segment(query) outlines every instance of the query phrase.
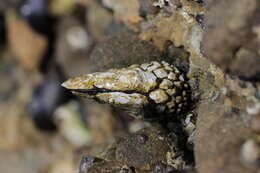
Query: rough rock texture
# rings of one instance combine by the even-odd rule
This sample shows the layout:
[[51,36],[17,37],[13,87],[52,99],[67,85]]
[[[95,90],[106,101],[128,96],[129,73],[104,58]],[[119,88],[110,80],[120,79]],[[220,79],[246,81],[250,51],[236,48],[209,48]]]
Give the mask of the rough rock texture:
[[[241,0],[236,2],[231,0],[227,1],[204,1],[207,5],[205,10],[202,2],[181,0],[179,1],[168,1],[169,3],[162,1],[158,1],[159,12],[157,11],[150,12],[147,9],[144,21],[140,21],[139,38],[148,41],[152,43],[161,50],[164,50],[166,42],[170,41],[174,48],[181,49],[187,52],[189,59],[184,61],[187,63],[185,71],[189,71],[188,75],[192,89],[192,98],[196,107],[195,111],[198,116],[196,127],[196,133],[191,135],[188,141],[193,142],[195,146],[194,153],[198,172],[217,173],[252,173],[259,169],[259,164],[249,165],[245,162],[241,155],[244,146],[258,146],[255,133],[253,133],[249,127],[251,118],[259,111],[256,107],[260,104],[257,95],[259,89],[253,85],[227,75],[225,72],[229,72],[236,74],[244,79],[259,79],[259,42],[257,41],[259,33],[258,29],[259,19],[259,2],[254,0],[250,1]],[[139,63],[139,58],[126,58],[131,63]],[[211,60],[221,67],[223,71],[203,56],[205,55]],[[254,140],[255,145],[245,145],[250,141]],[[203,21],[204,9],[206,12],[206,22]],[[175,63],[178,56],[170,56]],[[183,59],[179,59],[179,64],[183,63]],[[201,42],[203,46],[203,52],[201,52]],[[145,7],[142,3],[141,10]],[[167,53],[163,55],[169,55],[169,49]],[[254,124],[254,129],[258,126]],[[122,63],[124,66],[129,64]],[[233,10],[226,10],[228,8]],[[100,65],[99,68],[104,66]]]
[[92,71],[102,71],[108,69],[112,67],[117,68],[128,66],[134,64],[139,64],[153,60],[159,59],[161,52],[154,46],[150,43],[139,39],[132,33],[128,33],[124,32],[116,36],[111,37],[97,45],[92,52],[90,58],[90,62],[93,66],[92,67]]
[[[1,135],[0,144],[0,167],[7,172],[73,172],[75,163],[73,163],[74,155],[91,155],[96,157],[84,157],[78,172],[145,173],[157,172],[224,173],[259,173],[260,167],[260,100],[259,69],[259,0],[125,0],[83,0],[80,9],[72,17],[70,12],[60,16],[57,25],[57,34],[55,46],[54,59],[62,68],[68,77],[91,72],[103,71],[112,68],[120,68],[152,61],[160,61],[164,60],[179,68],[188,78],[192,93],[187,112],[175,119],[162,120],[158,122],[146,122],[134,120],[126,116],[120,116],[128,113],[87,102],[75,104],[85,110],[75,109],[74,115],[83,116],[83,112],[87,112],[83,118],[89,129],[84,134],[90,134],[93,141],[84,148],[76,148],[71,146],[76,141],[75,126],[70,126],[71,119],[63,120],[66,114],[62,113],[55,115],[63,121],[57,121],[61,131],[55,136],[41,133],[33,127],[32,123],[27,116],[26,108],[35,85],[45,77],[33,72],[29,74],[20,67],[22,63],[26,63],[26,58],[35,60],[34,65],[29,67],[38,67],[44,47],[38,50],[32,49],[39,53],[36,59],[26,54],[25,58],[18,58],[20,63],[15,62],[9,54],[7,65],[1,56],[0,77],[2,79],[0,97],[2,111],[0,117],[2,124],[0,130]],[[21,30],[17,23],[11,29],[7,20],[7,30],[16,56],[36,46],[40,35],[32,31],[28,24],[24,28],[31,33],[28,39],[17,39],[24,37],[29,33],[22,35],[16,30]],[[20,0],[13,0],[9,2],[0,2],[0,9],[10,6],[17,7]],[[124,137],[118,140],[103,153],[99,155],[100,151],[118,136]],[[153,127],[158,123],[167,131]],[[156,71],[158,76],[165,76],[164,72]],[[164,83],[158,87],[164,88],[170,83]],[[69,110],[68,105],[63,105],[64,110]],[[159,91],[154,95],[163,96]],[[63,3],[63,0],[59,0],[55,2]],[[229,74],[236,74],[238,78]],[[54,102],[47,101],[50,105]],[[41,108],[45,104],[39,104]]]
[[[197,86],[196,90],[193,91],[196,96],[197,91],[201,96],[201,100],[197,105],[197,110],[198,116],[194,143],[195,143],[194,153],[198,171],[203,173],[204,172],[216,173],[220,172],[227,173],[247,173],[254,172],[255,168],[246,167],[244,163],[241,161],[240,152],[243,142],[249,139],[254,135],[248,126],[248,121],[251,115],[247,112],[247,108],[258,103],[252,100],[257,91],[250,83],[246,83],[236,78],[234,79],[227,76],[219,69],[204,58],[197,58],[195,59],[191,58],[191,75],[194,75],[201,70],[201,74],[198,78],[197,84],[192,86]],[[191,83],[197,83],[192,81]]]
[[33,30],[26,22],[20,19],[13,13],[9,13],[8,16],[7,24],[8,32],[8,41],[9,47],[11,51],[22,66],[27,70],[33,70],[37,68],[41,62],[45,53],[47,49],[48,43],[46,38],[42,35]]
[[58,31],[58,35],[56,43],[56,52],[57,62],[63,67],[64,71],[67,76],[75,76],[80,74],[87,73],[88,71],[87,65],[89,50],[92,46],[92,39],[89,35],[89,33],[84,30],[85,26],[80,23],[75,17],[67,17],[60,20]]
[[[260,2],[256,0],[240,0],[236,1],[230,0],[223,0],[221,1],[210,1],[207,5],[206,15],[205,16],[206,30],[203,37],[203,48],[205,55],[215,63],[221,67],[225,71],[230,72],[239,76],[245,79],[258,80],[260,79],[260,54],[259,50],[260,44],[259,38],[260,12],[259,10],[260,6]],[[230,10],[225,10],[228,8]]]
[[[165,42],[169,40],[177,47],[183,46],[190,54],[190,68],[189,77],[194,92],[192,94],[194,99],[200,98],[200,102],[196,104],[198,116],[197,127],[197,131],[194,137],[195,148],[194,151],[197,167],[199,172],[230,172],[254,172],[255,168],[248,168],[240,158],[240,153],[241,147],[246,140],[251,139],[254,134],[248,129],[248,120],[250,116],[247,111],[248,107],[257,103],[256,99],[251,100],[256,94],[258,90],[249,83],[245,83],[237,79],[226,78],[226,74],[210,62],[200,55],[200,42],[202,30],[195,19],[197,18],[188,17],[184,14],[190,14],[183,8],[172,12],[169,16],[165,15],[165,11],[161,11],[152,21],[142,23],[142,31],[140,38],[151,41],[162,50]],[[207,23],[207,32],[205,33],[203,44],[205,46],[216,46],[215,41],[224,40],[219,44],[226,52],[233,52],[231,48],[224,49],[225,38],[232,37],[235,43],[239,43],[238,39],[242,38],[238,35],[239,31],[239,27],[234,27],[235,34],[216,35],[215,38],[209,23]],[[259,63],[255,61],[250,66],[254,68],[244,70],[247,72],[245,78],[256,76]],[[219,13],[220,10],[216,10],[214,14],[209,11],[210,16],[213,16],[212,22],[218,22],[222,15],[225,15],[225,13]],[[220,58],[226,54],[217,50],[215,51],[205,47],[204,51],[212,54],[217,52]],[[240,65],[235,67],[242,72],[244,62],[240,61]],[[246,55],[247,51],[244,51],[244,48],[239,49],[240,55]],[[208,7],[216,7],[211,4],[218,1],[208,1]],[[243,3],[235,3],[236,8],[243,6]],[[233,17],[239,20],[245,20],[235,14]],[[219,24],[215,24],[213,28],[216,30],[219,28]],[[229,16],[224,19],[229,24]],[[244,26],[251,26],[247,22]],[[221,62],[229,62],[222,59]],[[246,37],[249,41],[251,37]],[[231,11],[225,10],[226,13]],[[208,35],[209,39],[205,39]],[[253,60],[257,60],[254,56]],[[251,3],[248,1],[244,3]]]
[[150,127],[152,128],[143,129],[135,133],[124,138],[120,139],[108,148],[104,153],[100,155],[100,158],[84,157],[80,164],[79,169],[80,173],[91,172],[106,172],[120,172],[120,170],[127,169],[131,172],[141,173],[146,172],[158,172],[162,173],[168,170],[174,170],[182,168],[184,163],[182,159],[184,153],[179,152],[178,148],[177,143],[173,143],[167,136],[166,131],[158,127]]
[[139,9],[139,5],[138,0],[123,0],[125,1],[117,0],[102,0],[105,5],[109,8],[113,9],[115,13],[115,17],[118,18],[119,18],[127,24],[135,24],[141,21],[142,19],[139,15],[138,13]]

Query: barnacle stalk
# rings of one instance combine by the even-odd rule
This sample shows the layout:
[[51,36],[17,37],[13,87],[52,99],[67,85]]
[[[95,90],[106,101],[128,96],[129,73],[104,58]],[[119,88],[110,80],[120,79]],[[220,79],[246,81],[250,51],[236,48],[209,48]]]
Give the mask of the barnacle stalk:
[[125,68],[119,69],[111,69],[106,72],[98,72],[84,75],[70,79],[63,83],[62,86],[68,89],[73,93],[80,96],[93,99],[101,103],[107,103],[128,110],[133,116],[148,119],[159,118],[151,116],[158,114],[162,115],[177,114],[181,112],[187,105],[188,97],[187,95],[189,86],[188,85],[183,74],[175,67],[163,61],[161,62],[153,61],[153,62],[142,64],[141,65],[135,64]]

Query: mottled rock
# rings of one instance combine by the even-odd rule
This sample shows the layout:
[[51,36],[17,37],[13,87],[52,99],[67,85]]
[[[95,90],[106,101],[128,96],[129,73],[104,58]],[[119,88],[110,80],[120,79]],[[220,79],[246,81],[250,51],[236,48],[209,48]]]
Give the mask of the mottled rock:
[[120,19],[127,24],[129,24],[130,25],[139,23],[142,19],[139,15],[139,11],[140,5],[139,6],[138,0],[127,0],[123,1],[119,0],[102,0],[103,3],[109,8],[113,9],[115,17]]
[[140,16],[143,17],[147,17],[145,16],[155,14],[160,10],[153,5],[153,0],[139,0],[140,5],[139,12]]
[[135,34],[131,33],[124,33],[119,34],[116,36],[111,37],[97,45],[92,52],[90,58],[90,62],[92,65],[92,71],[103,71],[113,67],[114,68],[120,68],[128,66],[134,64],[140,64],[154,60],[158,60],[161,54],[159,50],[149,42],[140,40]]
[[[164,47],[166,42],[171,42],[177,49],[176,50],[180,49],[184,46],[185,51],[179,51],[183,52],[187,51],[191,53],[200,53],[200,43],[202,36],[202,29],[194,16],[195,16],[203,12],[202,4],[197,3],[192,1],[182,0],[181,3],[183,7],[177,10],[171,6],[169,0],[166,8],[158,15],[157,15],[155,19],[148,22],[147,23],[143,22],[143,26],[145,26],[141,28],[140,38],[144,40],[152,40],[155,45],[162,50]],[[157,1],[164,6],[165,2],[161,3],[163,1]]]
[[260,147],[258,143],[257,145],[257,142],[253,140],[248,140],[241,146],[241,150],[240,153],[242,161],[244,164],[245,165],[252,168],[260,169]]
[[[106,39],[107,33],[107,29],[111,23],[113,16],[111,12],[103,7],[97,2],[96,1],[92,1],[88,6],[87,14],[86,14],[89,31],[94,38],[99,41],[102,40]],[[115,32],[116,29],[113,28],[113,32]]]
[[39,67],[40,64],[42,59],[46,52],[48,44],[47,39],[46,37],[38,33],[31,28],[26,22],[22,20],[17,18],[14,13],[8,13],[7,19],[7,24],[8,36],[7,38],[10,50],[14,55],[21,65],[21,66],[27,70],[34,70]]
[[[111,146],[102,154],[100,159],[96,159],[92,160],[92,157],[84,157],[81,163],[79,168],[82,173],[89,172],[102,172],[103,170],[121,172],[125,170],[129,169],[130,173],[132,171],[139,173],[146,172],[158,172],[163,173],[166,169],[171,170],[177,171],[177,169],[182,169],[184,163],[182,159],[182,152],[179,153],[178,146],[174,143],[170,143],[166,141],[169,140],[166,132],[160,128],[156,127],[151,128],[143,129],[133,134],[123,138],[119,140]],[[175,164],[175,168],[169,165],[171,160],[171,164]],[[175,156],[171,158],[167,158],[170,156]],[[97,160],[96,162],[93,160]]]
[[[255,0],[248,1],[246,0],[232,1],[234,0],[224,0],[220,1],[212,1],[208,3],[205,18],[206,27],[206,31],[203,36],[203,40],[202,44],[205,55],[224,70],[233,74],[235,74],[243,78],[252,80],[259,80],[260,69],[259,46],[260,44],[257,29],[260,23],[260,14],[259,9],[260,5],[259,1]],[[226,10],[227,7],[230,10]],[[231,14],[230,11],[234,11]]]
[[248,116],[247,111],[247,106],[250,102],[246,98],[254,95],[255,91],[255,88],[251,86],[244,87],[240,87],[238,78],[232,79],[228,77],[224,78],[223,72],[208,61],[203,58],[193,57],[192,56],[190,69],[195,70],[193,74],[202,70],[207,70],[209,74],[205,73],[199,76],[198,75],[199,89],[194,85],[191,85],[192,89],[195,86],[196,90],[193,91],[201,93],[201,100],[197,106],[198,116],[196,127],[196,132],[194,137],[195,141],[194,140],[195,146],[194,151],[197,167],[199,172],[204,172],[219,173],[221,167],[221,172],[226,173],[253,173],[254,169],[246,167],[245,165],[241,164],[240,155],[240,148],[244,140],[251,138],[253,135],[244,121],[244,116]]
[[260,134],[260,114],[258,113],[259,114],[255,115],[251,118],[250,125],[251,128],[255,133]]
[[70,17],[65,17],[60,20],[59,23],[57,30],[58,30],[57,34],[57,38],[55,47],[56,49],[55,54],[57,62],[61,65],[63,69],[65,74],[70,77],[89,72],[88,63],[88,59],[89,51],[92,45],[92,39],[89,35],[89,33],[81,23],[75,16],[68,16]]

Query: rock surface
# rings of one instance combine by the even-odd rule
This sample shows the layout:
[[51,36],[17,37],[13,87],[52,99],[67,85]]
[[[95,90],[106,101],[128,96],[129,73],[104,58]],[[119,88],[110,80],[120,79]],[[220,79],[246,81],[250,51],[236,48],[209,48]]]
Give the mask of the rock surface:
[[[260,2],[256,0],[246,1],[248,0],[240,0],[236,1],[230,0],[226,1],[224,0],[222,1],[212,1],[207,4],[207,8],[205,16],[206,30],[203,36],[203,49],[206,56],[219,66],[226,72],[230,72],[243,78],[249,80],[259,80],[260,68],[260,54],[259,49],[260,45],[259,36],[260,12],[259,10],[260,6]],[[226,10],[227,7],[230,10]]]
[[[1,37],[6,37],[9,44],[8,50],[5,42],[1,42],[0,65],[0,120],[0,169],[4,172],[17,173],[55,172],[73,173],[81,156],[85,156],[80,165],[79,172],[93,172],[172,173],[260,173],[260,121],[259,46],[259,0],[110,0],[90,0],[74,1],[54,0],[48,5],[50,9],[41,6],[42,0],[13,0],[0,3],[1,22],[7,34],[1,32]],[[47,98],[45,103],[54,109],[49,115],[54,117],[57,129],[51,133],[38,130],[30,118],[31,114],[27,109],[35,89],[37,85],[52,77],[52,67],[59,67],[66,79],[86,73],[91,73],[114,68],[121,68],[136,64],[142,64],[156,60],[168,62],[178,68],[186,76],[192,92],[187,107],[183,113],[170,119],[156,120],[149,123],[126,116],[127,112],[75,98],[67,104],[56,107],[52,98],[59,92],[45,90],[39,100]],[[152,93],[158,98],[165,98],[165,93],[172,95],[178,92],[169,88],[177,76],[173,74],[167,74],[168,81],[162,79],[158,88],[167,91]],[[38,20],[40,16],[35,16],[36,9],[44,9],[44,20]],[[157,70],[155,75],[159,78],[166,76],[163,70]],[[39,34],[46,29],[52,29],[51,33]],[[81,135],[87,137],[87,140],[78,140]],[[54,17],[56,22],[51,21],[45,16]],[[41,110],[37,109],[36,116],[41,116]],[[168,102],[167,106],[172,108],[174,102]],[[36,103],[36,109],[45,105]],[[147,65],[141,65],[143,70],[148,69]],[[9,18],[11,14],[15,14],[16,18]],[[44,65],[44,71],[38,68]],[[48,123],[41,118],[43,124]],[[54,23],[57,30],[52,28]]]
[[79,166],[80,173],[91,172],[101,172],[103,171],[112,172],[114,171],[118,173],[124,169],[129,169],[130,172],[135,172],[139,173],[148,172],[158,172],[162,173],[166,171],[166,169],[170,170],[174,170],[181,169],[184,165],[183,157],[183,153],[179,152],[177,143],[173,143],[167,136],[166,131],[158,127],[150,127],[152,128],[143,129],[127,137],[120,139],[112,145],[103,153],[102,153],[100,158],[86,159],[92,157],[84,157]]

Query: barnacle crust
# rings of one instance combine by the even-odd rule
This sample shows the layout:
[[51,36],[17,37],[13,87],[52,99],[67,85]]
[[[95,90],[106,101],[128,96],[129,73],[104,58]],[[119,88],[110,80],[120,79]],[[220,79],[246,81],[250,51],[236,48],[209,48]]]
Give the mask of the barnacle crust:
[[[135,64],[128,67],[119,69],[111,69],[105,72],[97,72],[70,79],[62,84],[65,87],[70,90],[75,94],[81,96],[93,99],[102,103],[107,103],[116,106],[121,106],[129,110],[129,112],[133,112],[144,113],[148,111],[157,112],[161,115],[179,113],[189,104],[187,104],[189,96],[189,86],[183,74],[175,67],[166,62],[159,62],[153,61],[139,65]],[[136,115],[134,116],[138,117],[141,115]],[[144,119],[147,116],[143,115]]]
[[147,71],[143,71],[139,68],[134,67],[136,68],[132,68],[128,69],[127,68],[121,69],[114,69],[107,72],[98,72],[91,74],[89,74],[74,78],[68,80],[67,82],[63,83],[63,86],[69,89],[89,89],[100,88],[109,90],[114,91],[136,91],[142,93],[147,93],[151,90],[154,89],[157,84],[156,81],[156,76],[152,73]]
[[158,89],[154,91],[149,94],[149,97],[157,103],[162,103],[168,100],[168,96],[165,91],[161,89]]
[[96,95],[96,98],[106,103],[118,105],[134,105],[134,107],[139,108],[140,108],[148,103],[147,99],[144,95],[136,93],[130,94],[128,94],[120,92],[110,92],[108,93],[100,93]]

